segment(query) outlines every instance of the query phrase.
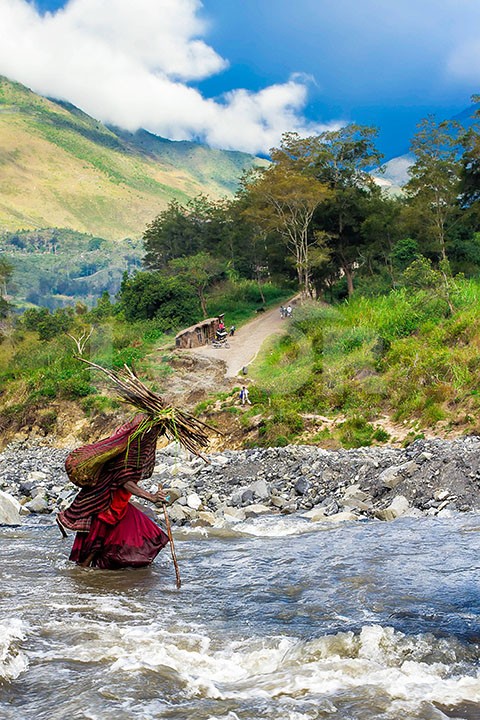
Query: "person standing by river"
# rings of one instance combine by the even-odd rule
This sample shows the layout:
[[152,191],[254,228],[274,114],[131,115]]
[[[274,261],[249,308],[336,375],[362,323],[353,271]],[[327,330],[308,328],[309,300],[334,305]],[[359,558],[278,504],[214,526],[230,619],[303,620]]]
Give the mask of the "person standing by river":
[[160,489],[153,493],[147,491],[138,485],[140,481],[151,476],[155,463],[155,453],[159,427],[142,429],[141,425],[146,416],[138,415],[133,421],[118,428],[111,437],[76,449],[68,456],[65,464],[67,473],[72,482],[83,487],[68,508],[57,515],[57,523],[65,535],[64,527],[77,532],[69,559],[84,567],[92,566],[104,569],[114,569],[128,567],[140,567],[149,565],[168,542],[168,535],[130,500],[132,495],[157,503],[166,502],[166,494]]

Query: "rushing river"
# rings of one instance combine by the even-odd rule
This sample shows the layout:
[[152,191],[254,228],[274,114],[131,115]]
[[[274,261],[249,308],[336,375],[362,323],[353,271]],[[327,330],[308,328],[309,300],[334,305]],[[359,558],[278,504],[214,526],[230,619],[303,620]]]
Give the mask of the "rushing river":
[[479,614],[480,515],[463,513],[449,518],[400,519],[390,523],[370,522],[338,525],[315,525],[297,518],[277,517],[243,523],[229,530],[176,531],[176,547],[183,585],[178,591],[168,547],[149,569],[112,572],[77,568],[67,561],[72,538],[65,541],[50,523],[0,529],[0,719],[5,720],[188,720],[310,720],[335,717],[341,720],[437,720],[445,717],[480,719]]

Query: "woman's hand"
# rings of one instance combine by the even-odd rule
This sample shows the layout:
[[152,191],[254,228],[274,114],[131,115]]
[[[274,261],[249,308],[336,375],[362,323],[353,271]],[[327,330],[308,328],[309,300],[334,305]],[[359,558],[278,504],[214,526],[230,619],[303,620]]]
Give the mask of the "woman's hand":
[[133,495],[147,500],[153,503],[161,503],[166,501],[167,493],[158,487],[156,492],[152,493],[139,486],[136,482],[132,481],[128,481],[124,483],[123,487]]
[[152,494],[151,498],[152,497],[151,501],[154,503],[162,503],[166,502],[167,496],[167,492],[159,488],[158,488],[156,492]]

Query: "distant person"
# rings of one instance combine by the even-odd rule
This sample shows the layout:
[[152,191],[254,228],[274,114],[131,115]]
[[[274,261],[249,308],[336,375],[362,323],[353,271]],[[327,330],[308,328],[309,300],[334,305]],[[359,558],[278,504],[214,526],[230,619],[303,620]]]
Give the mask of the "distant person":
[[241,404],[243,405],[247,404],[251,405],[251,402],[249,398],[249,392],[246,386],[242,386],[242,388],[240,392],[240,396]]
[[285,307],[282,305],[281,304],[280,311],[281,318],[284,318],[285,316]]
[[287,317],[291,317],[292,315],[292,306],[290,305],[288,305],[286,309],[286,313]]
[[236,328],[236,326],[234,325],[232,325],[230,329],[230,333],[229,333],[233,338]]

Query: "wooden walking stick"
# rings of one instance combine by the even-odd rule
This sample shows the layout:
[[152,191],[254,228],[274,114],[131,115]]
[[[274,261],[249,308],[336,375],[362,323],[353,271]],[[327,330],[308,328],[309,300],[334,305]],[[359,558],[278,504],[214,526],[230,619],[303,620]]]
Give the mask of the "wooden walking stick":
[[164,514],[167,533],[169,539],[171,551],[172,559],[174,564],[176,577],[176,586],[178,590],[181,586],[181,580],[180,576],[178,563],[176,557],[174,543],[167,511],[167,504],[163,503]]

